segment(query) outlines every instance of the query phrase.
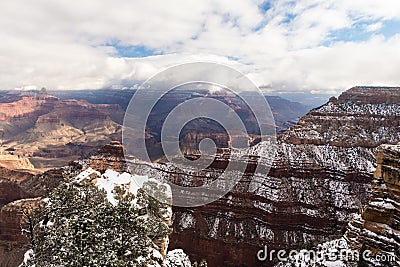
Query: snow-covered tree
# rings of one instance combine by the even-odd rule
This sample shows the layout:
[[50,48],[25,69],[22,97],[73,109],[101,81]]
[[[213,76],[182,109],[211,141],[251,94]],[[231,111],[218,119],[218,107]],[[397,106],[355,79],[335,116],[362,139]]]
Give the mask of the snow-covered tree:
[[32,248],[29,259],[21,266],[34,266],[38,267],[45,266],[148,266],[153,261],[151,252],[155,242],[164,238],[171,232],[166,219],[169,215],[170,209],[167,203],[157,201],[157,199],[168,199],[168,188],[155,181],[145,182],[135,195],[123,185],[115,186],[112,192],[114,198],[111,202],[105,189],[100,189],[93,181],[99,176],[94,172],[87,180],[71,180],[61,184],[55,189],[45,201],[44,209],[36,214],[41,218],[31,217],[32,224],[28,232]]

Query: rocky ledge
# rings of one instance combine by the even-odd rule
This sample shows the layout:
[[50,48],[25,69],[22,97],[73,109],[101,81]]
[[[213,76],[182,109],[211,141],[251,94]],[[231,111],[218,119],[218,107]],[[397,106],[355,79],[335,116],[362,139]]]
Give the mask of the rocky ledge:
[[327,104],[312,110],[309,113],[299,120],[298,124],[294,126],[281,137],[284,142],[295,144],[304,144],[327,145],[343,147],[367,147],[374,148],[381,144],[392,144],[397,143],[400,138],[400,131],[398,131],[398,126],[400,122],[400,88],[354,87],[342,93],[338,98],[332,97]]
[[[361,252],[368,250],[372,252],[371,260],[363,259],[364,266],[400,266],[400,167],[400,145],[383,145],[379,147],[377,155],[377,166],[372,184],[372,191],[370,201],[364,208],[361,214],[356,214],[349,223],[345,238],[347,239],[350,248],[355,249]],[[391,256],[396,256],[397,260],[390,260],[382,262],[377,261],[377,259],[390,259]]]

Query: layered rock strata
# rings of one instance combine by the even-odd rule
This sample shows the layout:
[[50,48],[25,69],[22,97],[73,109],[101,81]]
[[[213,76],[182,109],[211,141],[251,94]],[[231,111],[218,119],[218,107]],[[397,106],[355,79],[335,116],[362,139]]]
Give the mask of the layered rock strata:
[[345,236],[350,248],[360,251],[362,253],[367,250],[371,252],[370,258],[361,259],[365,266],[396,266],[400,266],[400,145],[383,145],[379,147],[377,154],[377,168],[374,174],[374,179],[372,183],[372,191],[370,201],[363,209],[362,213],[354,215],[348,226],[348,230]]
[[33,166],[38,169],[46,170],[52,167],[60,167],[66,165],[69,161],[93,154],[99,148],[113,140],[120,140],[123,114],[122,109],[117,105],[98,104],[100,105],[91,104],[86,101],[68,100],[61,100],[53,96],[45,94],[47,96],[29,95],[21,96],[12,102],[0,103],[0,166],[10,167],[14,169],[33,169]]
[[[195,259],[206,258],[211,266],[269,266],[273,263],[257,261],[256,252],[266,244],[272,249],[288,249],[314,245],[338,236],[354,212],[358,212],[362,206],[368,202],[371,182],[376,164],[374,156],[377,146],[383,143],[395,143],[400,141],[400,102],[396,102],[400,94],[400,88],[371,88],[357,87],[344,92],[338,99],[333,98],[326,104],[312,111],[301,119],[299,123],[278,137],[276,155],[269,173],[245,174],[233,190],[220,200],[198,208],[174,208],[174,232],[171,239],[171,247],[184,247],[190,256]],[[222,169],[214,168],[188,175],[177,172],[171,167],[153,165],[158,171],[153,173],[175,182],[188,185],[195,184],[200,180],[216,179]],[[256,145],[253,149],[261,150],[270,143],[266,142]],[[232,173],[226,175],[227,179],[238,174]],[[147,173],[152,170],[143,167]]]
[[[366,88],[356,87],[342,94],[338,99],[333,98],[325,105],[312,111],[301,119],[298,124],[294,126],[277,138],[276,155],[269,172],[254,172],[257,159],[250,160],[245,174],[232,191],[219,200],[204,206],[195,208],[174,208],[173,223],[174,231],[171,237],[170,248],[184,248],[191,258],[197,260],[206,259],[210,266],[271,266],[271,262],[261,262],[257,260],[256,253],[266,244],[272,249],[283,249],[298,248],[319,243],[339,236],[342,228],[348,221],[351,214],[356,212],[368,202],[371,188],[370,184],[376,164],[374,156],[377,146],[383,143],[395,143],[400,141],[398,129],[400,122],[400,103],[396,102],[400,94],[400,88]],[[186,170],[182,172],[174,164],[146,163],[134,159],[129,161],[128,166],[124,166],[124,160],[111,151],[122,151],[118,144],[114,144],[105,158],[99,157],[77,163],[81,168],[86,164],[100,166],[104,169],[115,164],[123,170],[128,168],[135,173],[171,181],[177,184],[189,186],[202,184],[210,180],[217,180],[230,159],[221,154],[208,169],[202,171]],[[262,151],[272,143],[264,142],[256,145],[251,149],[263,158]],[[226,173],[225,178],[231,179],[241,175],[233,171]],[[262,165],[267,163],[268,159],[257,164]]]

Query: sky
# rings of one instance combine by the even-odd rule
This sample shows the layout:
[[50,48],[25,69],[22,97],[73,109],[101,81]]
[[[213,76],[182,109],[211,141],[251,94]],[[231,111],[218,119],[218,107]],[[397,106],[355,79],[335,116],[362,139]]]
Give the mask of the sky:
[[335,94],[356,85],[378,85],[393,86],[400,85],[400,0],[282,0],[272,1],[250,0],[168,0],[100,0],[1,0],[0,8],[0,89],[30,88],[68,89],[129,88],[134,87],[167,67],[192,61],[208,61],[228,65],[244,73],[266,92],[301,92]]

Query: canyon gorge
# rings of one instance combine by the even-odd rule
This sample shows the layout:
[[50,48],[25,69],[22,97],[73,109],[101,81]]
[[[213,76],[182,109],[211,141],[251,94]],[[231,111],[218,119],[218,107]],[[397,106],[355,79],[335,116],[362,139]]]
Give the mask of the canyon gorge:
[[[382,87],[354,87],[344,92],[337,98],[333,97],[325,104],[308,112],[297,123],[278,135],[274,143],[267,141],[256,143],[245,152],[259,156],[248,160],[246,171],[231,191],[217,201],[198,207],[173,207],[172,225],[173,231],[170,237],[170,249],[183,248],[192,260],[206,259],[210,266],[272,266],[275,262],[259,262],[256,253],[267,244],[270,249],[287,249],[308,247],[346,235],[356,248],[365,244],[376,251],[399,244],[398,235],[392,234],[396,243],[383,243],[363,229],[380,233],[387,238],[392,233],[399,230],[398,200],[399,186],[396,171],[398,160],[395,148],[383,151],[377,148],[383,144],[395,144],[400,142],[400,88]],[[238,174],[233,171],[225,171],[226,162],[230,160],[223,156],[217,158],[206,170],[181,172],[174,164],[162,161],[149,163],[134,159],[125,159],[123,146],[117,142],[121,122],[115,114],[123,112],[112,104],[91,104],[82,100],[62,100],[51,96],[47,99],[36,99],[39,107],[24,105],[24,98],[0,105],[8,105],[2,114],[3,135],[9,140],[3,144],[4,151],[17,157],[22,152],[45,158],[56,150],[66,147],[62,154],[67,157],[81,150],[80,159],[74,157],[67,167],[51,169],[38,174],[22,168],[16,168],[12,171],[4,167],[0,169],[0,233],[1,241],[0,258],[17,259],[26,241],[19,233],[21,211],[29,198],[34,203],[37,197],[44,196],[62,180],[64,171],[78,171],[90,167],[102,172],[109,168],[120,172],[127,171],[187,186],[218,179],[224,171],[224,179],[230,179]],[[48,137],[53,130],[41,126],[55,123],[59,126],[55,131],[68,128],[68,138],[79,137],[76,141],[64,140],[63,146],[57,147],[58,141],[54,140],[54,149],[41,149],[30,138],[30,131],[43,130]],[[183,147],[189,155],[195,150],[189,145],[199,136],[191,132],[184,139]],[[29,130],[20,133],[9,130],[10,121],[16,121]],[[275,155],[270,163],[271,155],[264,155],[265,148],[275,144]],[[69,112],[67,106],[74,106],[77,114],[85,114],[87,121]],[[32,126],[25,119],[26,113],[37,118]],[[7,112],[16,103],[24,108]],[[271,165],[270,171],[264,172],[263,166]],[[114,119],[109,114],[110,109],[114,111]],[[18,146],[19,142],[24,143],[25,147]],[[227,140],[220,137],[223,145]],[[384,210],[390,203],[393,207]],[[94,134],[101,128],[100,135]],[[7,266],[5,260],[0,266]],[[82,151],[92,151],[88,155]]]

